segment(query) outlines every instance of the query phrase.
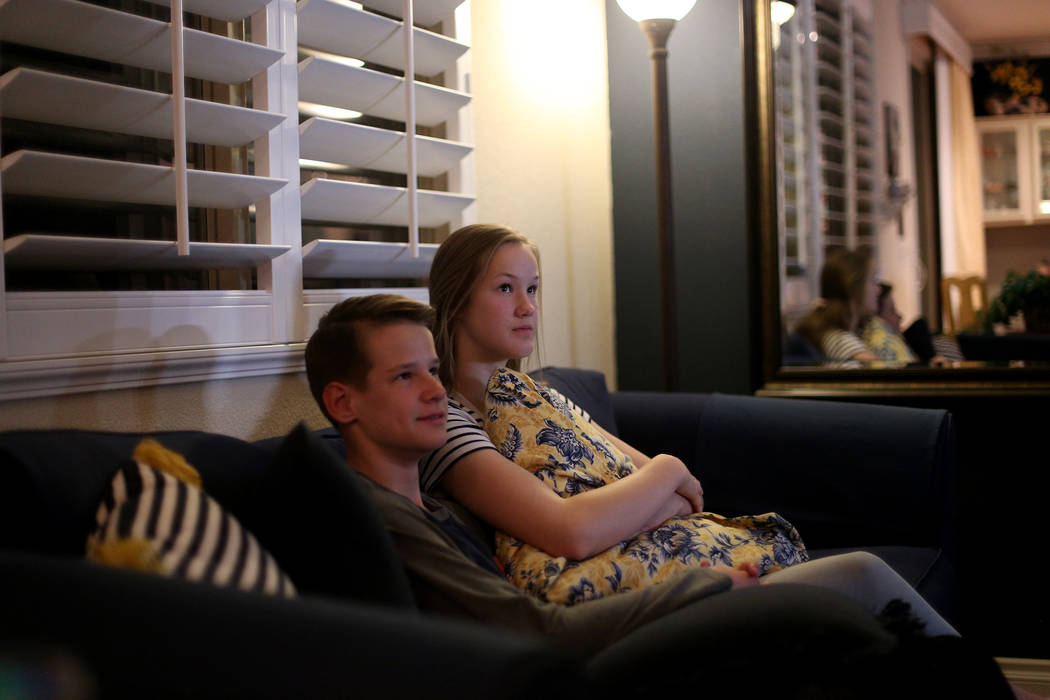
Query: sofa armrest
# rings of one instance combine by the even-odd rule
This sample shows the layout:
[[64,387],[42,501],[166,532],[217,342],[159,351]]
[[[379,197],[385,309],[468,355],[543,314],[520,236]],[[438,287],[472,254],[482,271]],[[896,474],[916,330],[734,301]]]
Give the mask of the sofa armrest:
[[289,600],[93,565],[83,561],[0,551],[0,576],[6,593],[0,604],[0,650],[36,650],[36,657],[59,652],[76,660],[97,687],[87,696],[111,698],[219,698],[472,697],[537,697],[548,693],[551,678],[557,678],[566,698],[579,689],[579,675],[572,657],[549,643],[477,625],[405,611],[307,596]]
[[679,456],[702,482],[708,509],[728,515],[753,514],[776,511],[794,523],[810,548],[898,545],[936,547],[951,555],[951,532],[953,512],[954,425],[947,411],[824,401],[684,393],[614,392],[611,396],[622,438],[648,455],[663,452]]
[[758,513],[775,510],[795,524],[809,547],[906,545],[938,548],[952,556],[951,537],[954,501],[955,434],[953,421],[948,411],[839,402],[716,395],[708,402],[700,421],[694,470],[704,485],[707,502],[712,510],[729,513]]

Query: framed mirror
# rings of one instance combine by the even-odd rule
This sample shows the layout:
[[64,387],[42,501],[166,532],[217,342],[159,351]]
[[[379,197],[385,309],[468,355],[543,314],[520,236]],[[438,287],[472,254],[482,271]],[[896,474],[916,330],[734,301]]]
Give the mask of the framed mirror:
[[[942,322],[941,248],[937,228],[939,186],[933,128],[933,61],[938,49],[926,38],[885,40],[884,18],[874,16],[878,3],[855,0],[748,0],[743,3],[748,132],[750,139],[752,225],[761,293],[758,315],[763,342],[761,395],[828,395],[837,393],[1050,392],[1050,333],[964,334]],[[905,332],[882,319],[909,352],[888,360],[883,354],[861,359],[831,356],[825,340],[830,327],[874,347],[881,336],[864,333],[886,296],[877,281],[892,283],[888,297],[902,310],[907,324],[923,320],[927,334]],[[862,282],[839,283],[843,257],[869,259]],[[806,319],[836,303],[843,285],[852,291],[834,321],[831,313],[806,327]],[[899,71],[894,80],[879,79],[876,71]],[[885,84],[896,85],[891,95],[879,92]],[[888,51],[903,53],[891,61],[884,54]],[[987,298],[973,297],[978,308]]]

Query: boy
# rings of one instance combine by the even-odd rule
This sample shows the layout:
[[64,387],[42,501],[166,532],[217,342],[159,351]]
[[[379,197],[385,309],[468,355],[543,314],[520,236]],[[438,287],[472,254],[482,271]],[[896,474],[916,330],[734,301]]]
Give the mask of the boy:
[[429,329],[433,316],[431,307],[398,295],[385,294],[348,299],[336,305],[322,318],[306,349],[307,372],[313,396],[345,441],[347,464],[362,476],[392,535],[421,609],[484,621],[523,632],[552,637],[585,654],[601,649],[641,625],[705,597],[742,585],[755,584],[757,579],[744,572],[727,569],[698,569],[659,585],[569,607],[549,603],[530,597],[506,581],[485,545],[437,501],[420,493],[417,460],[445,442],[446,393],[437,376],[438,361]]

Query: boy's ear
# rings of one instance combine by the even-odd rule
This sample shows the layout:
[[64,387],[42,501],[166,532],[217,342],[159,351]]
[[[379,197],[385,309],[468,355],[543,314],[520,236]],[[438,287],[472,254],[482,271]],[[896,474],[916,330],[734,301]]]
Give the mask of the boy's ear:
[[337,423],[346,424],[354,422],[357,418],[353,400],[352,388],[347,384],[333,380],[324,389],[322,395],[325,407],[329,414]]

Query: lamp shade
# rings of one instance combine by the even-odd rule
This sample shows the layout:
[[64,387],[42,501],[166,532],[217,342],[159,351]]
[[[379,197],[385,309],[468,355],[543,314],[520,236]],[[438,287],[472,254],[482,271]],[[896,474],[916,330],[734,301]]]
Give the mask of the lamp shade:
[[692,8],[697,0],[616,0],[624,12],[634,20],[638,22],[651,19],[669,19],[677,21],[683,18]]

